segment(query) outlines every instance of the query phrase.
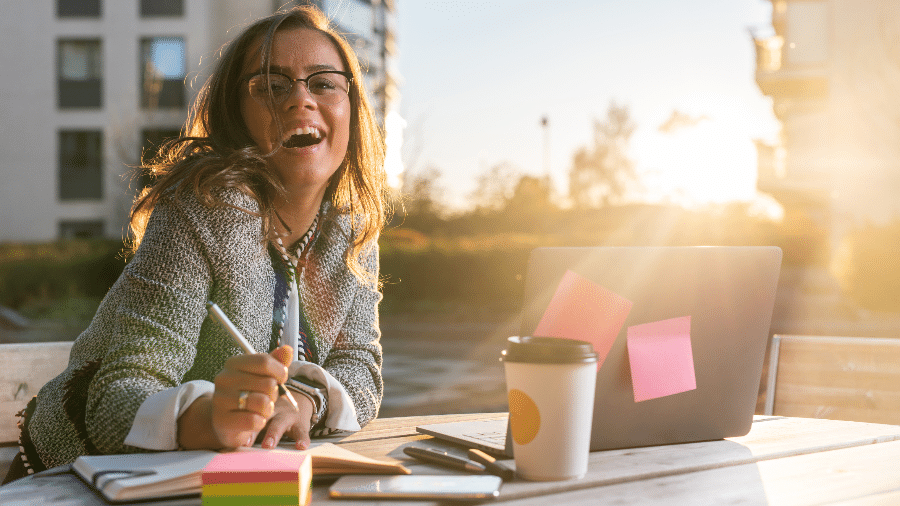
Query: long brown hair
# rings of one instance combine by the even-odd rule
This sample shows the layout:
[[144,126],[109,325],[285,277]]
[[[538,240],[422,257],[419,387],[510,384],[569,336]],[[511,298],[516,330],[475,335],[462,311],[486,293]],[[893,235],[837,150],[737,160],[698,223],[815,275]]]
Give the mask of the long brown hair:
[[[179,137],[163,145],[158,156],[144,163],[143,170],[156,180],[152,187],[144,189],[133,205],[130,220],[132,251],[139,246],[150,215],[157,201],[171,188],[176,195],[191,189],[206,206],[228,205],[217,196],[216,189],[235,188],[258,202],[259,212],[244,211],[262,218],[262,239],[274,244],[278,234],[274,228],[275,215],[274,202],[285,191],[279,179],[268,169],[266,159],[273,153],[260,153],[245,124],[240,109],[242,75],[245,61],[256,41],[260,41],[261,68],[269,70],[272,41],[277,30],[302,27],[317,30],[331,39],[353,77],[349,97],[351,102],[350,136],[345,158],[329,182],[324,199],[330,200],[333,209],[350,217],[353,237],[344,259],[348,267],[360,280],[377,281],[360,265],[360,258],[376,240],[387,219],[388,205],[386,178],[384,170],[384,141],[365,92],[360,64],[350,45],[333,28],[324,14],[312,6],[301,6],[278,12],[255,22],[224,47],[211,75],[199,92]],[[281,128],[276,114],[276,124]]]

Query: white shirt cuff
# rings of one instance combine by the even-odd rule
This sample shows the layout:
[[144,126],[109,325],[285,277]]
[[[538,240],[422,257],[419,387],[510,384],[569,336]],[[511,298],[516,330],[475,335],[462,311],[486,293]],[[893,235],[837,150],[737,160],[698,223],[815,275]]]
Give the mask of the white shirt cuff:
[[147,398],[140,406],[135,418],[131,429],[124,442],[126,445],[151,450],[178,450],[177,433],[177,420],[195,400],[205,394],[211,394],[214,390],[214,384],[204,380],[195,380],[156,393]]
[[361,430],[353,401],[341,383],[322,367],[314,363],[302,361],[293,361],[289,368],[289,376],[293,378],[307,378],[325,386],[327,393],[327,410],[324,425],[330,429],[353,432]]

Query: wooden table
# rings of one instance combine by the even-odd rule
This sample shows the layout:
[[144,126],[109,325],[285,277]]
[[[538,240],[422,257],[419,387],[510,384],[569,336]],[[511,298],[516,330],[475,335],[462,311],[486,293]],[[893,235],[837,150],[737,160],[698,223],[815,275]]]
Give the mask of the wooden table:
[[[571,504],[575,505],[634,504],[766,504],[770,505],[843,504],[900,504],[900,426],[826,420],[778,417],[757,417],[748,436],[708,442],[597,452],[591,453],[588,475],[581,480],[554,482],[509,481],[502,486],[500,501],[511,505]],[[449,474],[453,471],[409,460],[401,450],[411,443],[424,443],[463,455],[464,449],[434,440],[415,431],[417,425],[459,420],[504,418],[506,414],[470,414],[396,418],[376,420],[359,433],[332,440],[346,448],[373,458],[402,461],[416,474]],[[37,504],[36,497],[48,504],[98,505],[104,503],[83,492],[83,487],[73,475],[60,475],[27,486],[0,488],[0,504]],[[314,504],[370,504],[374,501],[329,500],[327,485],[314,487]],[[200,498],[149,504],[198,505]],[[75,502],[45,502],[48,497],[63,493]],[[379,502],[378,504],[417,505],[438,504],[426,501]]]

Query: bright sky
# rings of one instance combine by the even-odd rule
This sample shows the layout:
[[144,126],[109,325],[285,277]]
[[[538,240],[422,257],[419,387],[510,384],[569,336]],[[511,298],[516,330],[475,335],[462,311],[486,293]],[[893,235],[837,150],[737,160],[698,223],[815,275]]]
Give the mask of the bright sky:
[[[755,55],[749,29],[770,30],[771,3],[764,0],[489,0],[398,0],[402,114],[406,121],[404,157],[409,169],[421,171],[432,165],[443,174],[439,182],[451,204],[460,207],[473,190],[478,176],[500,162],[511,162],[524,173],[544,173],[545,136],[540,123],[542,116],[549,117],[550,170],[557,192],[567,193],[567,175],[574,152],[591,141],[594,118],[604,119],[611,100],[628,107],[637,126],[629,152],[643,178],[647,199],[691,204],[732,200],[752,200],[755,195],[756,159],[753,139],[774,140],[778,130],[769,100],[760,93],[754,81]],[[668,134],[658,131],[675,110],[703,121]]]

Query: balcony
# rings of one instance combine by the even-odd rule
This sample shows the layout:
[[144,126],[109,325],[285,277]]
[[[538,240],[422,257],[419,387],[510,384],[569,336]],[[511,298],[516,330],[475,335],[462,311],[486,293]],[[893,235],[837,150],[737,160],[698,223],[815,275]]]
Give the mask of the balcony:
[[786,165],[786,153],[783,147],[770,145],[760,141],[756,141],[758,157],[757,188],[760,192],[767,193],[787,207],[799,205],[803,206],[820,205],[827,203],[831,192],[832,184],[827,175],[814,171],[799,171],[795,170],[788,173]]
[[756,50],[756,82],[763,93],[776,99],[822,99],[827,97],[829,92],[828,76],[824,65],[806,66],[796,66],[784,64],[783,53],[784,40],[782,36],[776,36],[764,38],[754,38]]

